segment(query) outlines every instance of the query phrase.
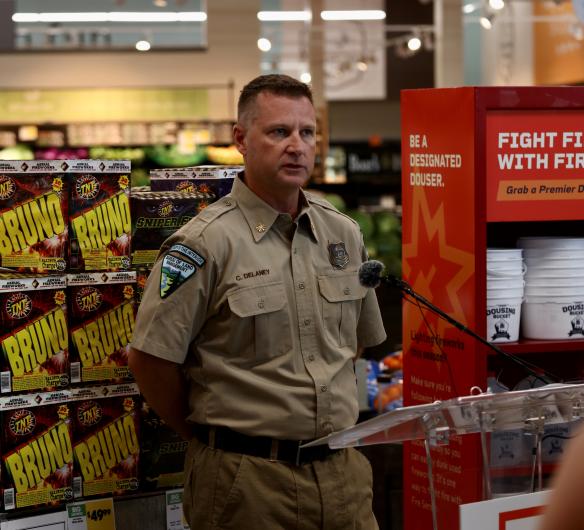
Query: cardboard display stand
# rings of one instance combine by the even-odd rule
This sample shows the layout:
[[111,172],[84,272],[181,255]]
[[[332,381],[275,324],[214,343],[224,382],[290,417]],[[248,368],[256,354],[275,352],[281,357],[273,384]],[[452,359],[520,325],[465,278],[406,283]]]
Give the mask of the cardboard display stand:
[[[584,88],[580,87],[469,88],[410,90],[402,92],[402,122],[403,276],[415,291],[480,335],[486,338],[486,248],[514,247],[518,237],[542,235],[584,237],[584,215]],[[507,377],[507,386],[514,387],[527,374],[505,364],[487,348],[428,311],[406,300],[403,305],[404,403],[408,407],[469,394],[474,386],[486,391],[488,375]],[[478,435],[451,436],[449,446],[432,448],[439,528],[459,528],[459,505],[482,500],[484,493],[481,441]],[[426,449],[422,440],[404,443],[404,530],[425,530],[432,527]],[[573,354],[584,349],[581,336],[545,341],[525,340],[520,336],[517,342],[498,345],[508,353],[520,355],[558,375],[563,380],[582,378],[584,363]]]

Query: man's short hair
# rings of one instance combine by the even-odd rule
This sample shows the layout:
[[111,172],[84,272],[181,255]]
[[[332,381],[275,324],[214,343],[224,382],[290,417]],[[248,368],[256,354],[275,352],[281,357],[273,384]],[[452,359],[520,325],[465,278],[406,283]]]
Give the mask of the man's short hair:
[[268,74],[259,76],[254,79],[244,86],[240,94],[237,108],[238,112],[238,121],[242,121],[242,116],[248,111],[260,93],[266,92],[281,96],[286,96],[294,98],[306,97],[313,104],[312,91],[308,85],[290,76],[281,74]]

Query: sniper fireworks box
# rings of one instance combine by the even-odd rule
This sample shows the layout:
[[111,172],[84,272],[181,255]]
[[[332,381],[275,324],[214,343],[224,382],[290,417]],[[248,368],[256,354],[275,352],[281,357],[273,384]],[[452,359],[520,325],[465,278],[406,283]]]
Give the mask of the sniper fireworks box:
[[184,463],[185,455],[189,442],[184,440],[160,418],[146,402],[142,400],[141,425],[141,447],[140,464],[141,490],[146,491],[171,487],[182,487],[184,480]]
[[155,261],[162,243],[177,230],[193,218],[204,208],[214,200],[214,196],[206,193],[157,192],[144,191],[133,193],[131,198],[132,210],[132,265],[137,266],[151,266]]
[[136,384],[125,384],[100,387],[77,388],[72,390],[71,413],[73,424],[73,451],[74,455],[73,488],[75,498],[107,494],[117,495],[136,492],[139,486],[139,468],[140,398]]
[[135,300],[136,282],[136,273],[132,271],[69,274],[67,277],[69,305],[70,349],[71,383],[88,382],[122,382],[133,379],[128,366],[128,355],[134,327],[136,308]]
[[67,184],[58,161],[0,161],[0,266],[23,272],[32,272],[36,273],[65,271],[67,264],[68,221],[67,212],[68,205]]
[[206,165],[179,169],[181,170],[167,169],[151,170],[150,175],[151,191],[177,191],[189,193],[200,192],[213,194],[216,200],[228,194],[231,190],[234,180],[239,172],[243,171],[243,166],[228,166]]
[[69,385],[69,365],[68,332],[66,298],[66,276],[34,276],[30,277],[6,274],[0,277],[0,346],[2,355],[0,361],[0,392],[5,393],[12,392],[57,390]]
[[0,398],[0,420],[2,427],[1,442],[3,504],[5,510],[10,510],[41,505],[56,505],[72,500],[73,496],[72,488],[73,464],[72,430],[69,401],[70,391],[54,392]]
[[130,205],[130,175],[131,165],[129,161],[87,160],[65,160],[62,165],[70,181],[69,207],[70,219],[70,241],[69,266],[71,271],[125,270],[130,268],[130,246],[131,228]]

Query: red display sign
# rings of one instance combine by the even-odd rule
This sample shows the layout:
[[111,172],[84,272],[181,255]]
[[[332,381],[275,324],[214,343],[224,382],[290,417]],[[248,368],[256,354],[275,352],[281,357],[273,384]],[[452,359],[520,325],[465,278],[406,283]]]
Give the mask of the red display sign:
[[553,110],[523,111],[489,111],[486,117],[487,221],[567,220],[581,219],[584,206],[584,111]]
[[[471,329],[477,329],[475,305],[475,220],[476,214],[474,201],[467,199],[475,195],[474,88],[402,91],[402,123],[403,275],[415,291]],[[406,300],[403,311],[404,383],[404,405],[409,406],[469,394],[472,386],[476,384],[478,371],[476,342],[425,308]],[[478,445],[473,437],[452,436],[448,445],[431,450],[440,528],[458,529],[459,504],[480,500]],[[406,530],[426,530],[432,527],[427,461],[423,439],[404,444],[404,517]]]

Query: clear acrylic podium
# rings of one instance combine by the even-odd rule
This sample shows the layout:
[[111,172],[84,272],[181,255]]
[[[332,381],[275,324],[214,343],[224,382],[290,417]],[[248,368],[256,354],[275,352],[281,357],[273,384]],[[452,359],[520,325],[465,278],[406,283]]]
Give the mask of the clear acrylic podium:
[[448,445],[451,434],[461,435],[475,433],[480,434],[483,469],[484,501],[492,498],[489,466],[489,448],[487,434],[500,431],[521,430],[534,436],[531,489],[535,491],[542,488],[542,470],[541,443],[545,426],[574,422],[584,417],[584,384],[552,384],[533,389],[493,394],[481,393],[434,403],[401,408],[381,415],[351,427],[306,444],[301,447],[327,444],[332,448],[340,448],[418,440],[424,440],[427,460],[429,487],[433,524],[433,530],[438,530],[435,487],[433,482],[431,447]]

